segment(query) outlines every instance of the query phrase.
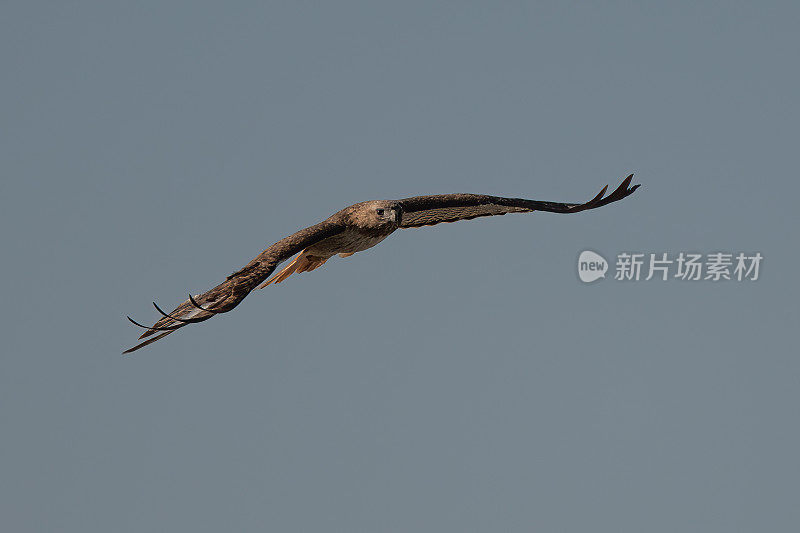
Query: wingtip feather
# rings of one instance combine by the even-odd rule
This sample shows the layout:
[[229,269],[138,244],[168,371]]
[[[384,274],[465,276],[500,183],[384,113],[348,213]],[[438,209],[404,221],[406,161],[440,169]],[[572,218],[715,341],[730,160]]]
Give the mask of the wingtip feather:
[[125,355],[135,351],[148,345],[159,340],[165,336],[173,333],[174,329],[173,331],[169,331],[163,332],[161,334],[151,338],[143,342],[138,344],[131,348],[122,352],[122,355]]

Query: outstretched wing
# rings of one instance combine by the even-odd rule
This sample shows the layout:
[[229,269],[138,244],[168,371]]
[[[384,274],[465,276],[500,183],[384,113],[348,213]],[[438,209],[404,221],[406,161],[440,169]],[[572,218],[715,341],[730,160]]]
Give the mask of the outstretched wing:
[[189,324],[205,321],[217,314],[229,311],[238,305],[254,288],[268,277],[280,263],[288,259],[305,248],[325,239],[341,233],[346,228],[339,224],[325,221],[297,232],[277,242],[265,250],[241,269],[231,274],[219,285],[200,295],[192,296],[168,314],[153,302],[154,307],[162,316],[153,326],[147,327],[128,317],[131,322],[145,329],[140,339],[149,338],[143,342],[122,353],[129,353],[148,345]]
[[604,187],[593,199],[581,204],[563,203],[473,194],[451,194],[411,197],[399,201],[402,208],[401,228],[419,227],[447,222],[472,219],[478,217],[537,211],[545,211],[559,213],[573,213],[603,206],[621,200],[634,192],[640,185],[629,186],[634,175],[630,174],[609,196],[604,196],[608,186]]

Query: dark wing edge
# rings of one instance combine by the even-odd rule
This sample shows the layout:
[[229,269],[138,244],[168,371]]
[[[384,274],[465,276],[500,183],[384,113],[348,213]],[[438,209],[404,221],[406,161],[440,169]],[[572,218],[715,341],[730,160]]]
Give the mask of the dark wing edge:
[[279,264],[311,245],[324,239],[342,232],[345,228],[341,224],[325,221],[299,231],[273,244],[242,268],[228,276],[225,281],[204,293],[195,296],[189,295],[188,299],[179,305],[171,313],[166,313],[153,301],[153,305],[161,316],[150,328],[127,317],[129,321],[146,330],[138,339],[148,339],[121,353],[128,354],[152,343],[190,324],[202,322],[218,314],[228,312],[237,306],[248,294],[271,274]]
[[593,198],[587,202],[579,204],[554,202],[473,194],[451,194],[413,197],[399,200],[402,210],[401,221],[399,227],[404,228],[420,227],[442,223],[473,219],[478,217],[537,211],[560,213],[573,213],[596,208],[618,201],[632,194],[640,185],[630,185],[634,174],[629,174],[611,194],[605,196],[607,185]]

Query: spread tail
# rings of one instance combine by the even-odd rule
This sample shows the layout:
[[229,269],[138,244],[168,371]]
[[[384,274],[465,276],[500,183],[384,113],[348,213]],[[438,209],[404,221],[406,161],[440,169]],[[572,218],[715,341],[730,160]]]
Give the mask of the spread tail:
[[256,288],[262,289],[273,283],[280,283],[296,272],[299,273],[312,271],[325,263],[328,258],[319,256],[309,255],[303,250],[285,267],[281,271],[264,283]]

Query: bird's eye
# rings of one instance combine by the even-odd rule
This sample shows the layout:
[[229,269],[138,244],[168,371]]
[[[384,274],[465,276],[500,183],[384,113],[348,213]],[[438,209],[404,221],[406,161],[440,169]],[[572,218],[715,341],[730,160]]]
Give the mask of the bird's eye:
[[384,214],[384,210],[383,208],[379,208],[375,210],[378,216],[383,216]]

